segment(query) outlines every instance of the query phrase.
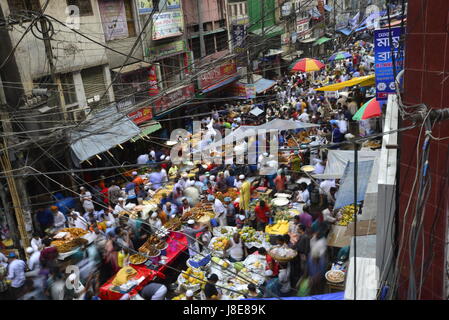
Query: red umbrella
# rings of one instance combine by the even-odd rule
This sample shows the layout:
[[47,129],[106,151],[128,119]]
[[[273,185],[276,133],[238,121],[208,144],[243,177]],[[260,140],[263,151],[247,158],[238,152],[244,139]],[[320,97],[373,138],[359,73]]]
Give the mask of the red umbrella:
[[377,98],[373,98],[364,104],[354,115],[352,119],[355,120],[365,120],[367,119],[381,116],[382,114],[380,103],[375,99]]
[[318,71],[324,68],[325,66],[324,64],[319,61],[315,59],[305,58],[303,58],[294,64],[291,70],[294,71],[299,72],[297,71],[305,72]]

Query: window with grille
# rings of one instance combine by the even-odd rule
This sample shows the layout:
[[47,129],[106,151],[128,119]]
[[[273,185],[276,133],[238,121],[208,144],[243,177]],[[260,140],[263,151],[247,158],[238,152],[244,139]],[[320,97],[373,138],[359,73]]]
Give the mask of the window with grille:
[[195,38],[191,40],[191,50],[193,53],[194,58],[195,60],[200,58],[201,57],[200,40],[199,38]]
[[27,10],[32,11],[36,11],[36,12],[40,11],[40,5],[39,0],[8,0],[8,6],[10,10],[11,13]]
[[215,43],[215,35],[211,34],[213,35],[208,35],[204,37],[205,44],[206,50],[206,55],[208,55],[212,54],[216,52]]
[[91,4],[91,0],[66,0],[67,5],[70,6],[70,5],[77,6],[79,9],[79,14],[82,16],[88,16],[93,15],[92,5]]
[[225,31],[223,32],[222,32],[215,34],[217,47],[217,52],[219,52],[228,49],[228,39],[227,32]]

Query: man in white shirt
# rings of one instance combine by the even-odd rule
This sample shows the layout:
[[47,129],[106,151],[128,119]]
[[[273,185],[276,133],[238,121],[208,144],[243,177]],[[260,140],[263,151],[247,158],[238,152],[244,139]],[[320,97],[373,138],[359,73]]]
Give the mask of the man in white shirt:
[[38,234],[33,234],[33,239],[32,237],[31,242],[30,244],[34,251],[40,251],[43,247],[42,241]]
[[149,155],[147,154],[144,154],[140,155],[137,159],[137,164],[142,165],[144,165],[148,163],[149,159]]
[[53,215],[54,219],[54,227],[56,231],[57,231],[65,227],[66,222],[66,218],[64,214],[60,212],[56,206],[52,206],[50,209]]
[[92,201],[92,196],[90,192],[88,191],[83,187],[81,187],[80,190],[80,201],[85,211],[88,211],[88,209],[94,209],[94,205]]
[[332,224],[338,221],[338,219],[342,216],[339,214],[334,214],[333,207],[332,205],[329,205],[328,208],[327,208],[322,211],[323,217],[323,221],[326,222],[332,223]]
[[81,216],[78,212],[74,211],[71,211],[69,214],[68,222],[70,227],[73,228],[79,228],[85,230],[87,230],[89,225],[85,218],[81,217]]
[[298,120],[302,122],[309,123],[310,121],[309,114],[307,113],[307,109],[304,109],[303,113],[299,116]]
[[33,276],[37,276],[38,273],[40,269],[40,260],[39,262],[40,256],[40,251],[34,251],[33,247],[29,247],[25,250],[30,256],[28,260],[28,268],[30,271],[26,273],[26,276],[29,277]]
[[218,199],[211,195],[209,195],[208,198],[209,201],[214,201],[213,208],[213,210],[215,214],[215,218],[218,222],[220,226],[227,226],[226,211],[226,209],[222,202]]
[[310,196],[309,192],[307,188],[307,184],[304,182],[302,183],[301,183],[300,187],[301,193],[300,191],[301,198],[304,203],[309,204]]
[[332,187],[336,187],[335,182],[335,180],[328,179],[323,181],[320,184],[320,194],[325,195],[327,195]]
[[114,209],[114,214],[118,214],[123,211],[126,211],[125,207],[126,203],[125,205],[125,199],[122,197],[121,196],[118,200],[118,202]]
[[314,174],[323,174],[325,170],[325,166],[323,161],[319,159],[316,161],[314,172]]
[[348,125],[347,121],[342,118],[338,120],[337,119],[337,124],[339,128],[341,133],[343,134],[347,133]]
[[8,256],[9,265],[8,266],[8,271],[7,280],[11,281],[10,287],[11,293],[13,300],[17,300],[20,296],[21,291],[25,282],[26,278],[25,276],[26,264],[23,260],[19,260],[14,252],[10,252]]

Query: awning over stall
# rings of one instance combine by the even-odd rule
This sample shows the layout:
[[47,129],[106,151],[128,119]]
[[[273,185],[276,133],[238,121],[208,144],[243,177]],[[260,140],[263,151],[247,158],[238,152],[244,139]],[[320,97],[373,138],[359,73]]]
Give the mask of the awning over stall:
[[316,91],[337,91],[347,87],[351,87],[356,85],[365,86],[371,86],[375,84],[375,75],[374,74],[370,75],[361,77],[357,77],[347,81],[330,85],[327,86],[314,89]]
[[141,127],[140,126],[141,131],[138,135],[131,139],[132,142],[134,142],[140,139],[142,139],[146,136],[161,129],[162,127],[160,123],[156,121],[149,123]]
[[263,78],[261,78],[255,82],[256,93],[261,93],[271,88],[276,85],[276,81]]
[[116,108],[109,108],[96,114],[88,120],[91,124],[86,127],[81,127],[69,133],[69,139],[71,144],[71,148],[74,154],[80,162],[84,161],[98,154],[105,152],[119,144],[126,142],[140,133],[139,127],[135,124],[124,114],[117,112]]

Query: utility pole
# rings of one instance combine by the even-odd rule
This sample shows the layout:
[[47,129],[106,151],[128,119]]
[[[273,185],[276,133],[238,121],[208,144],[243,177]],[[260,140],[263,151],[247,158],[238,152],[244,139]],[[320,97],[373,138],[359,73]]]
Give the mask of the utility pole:
[[[6,190],[11,190],[11,187],[7,189],[7,186],[0,182],[0,198],[3,205],[3,211],[4,211],[10,234],[13,240],[14,246],[16,248],[25,247],[20,243],[19,230],[17,230],[16,219],[19,224],[23,219],[20,219],[21,216],[23,218],[23,212],[20,212],[23,207],[19,204],[18,206],[14,204],[16,216],[15,218],[11,208],[9,204],[9,200],[7,196]],[[8,150],[7,148],[8,144],[7,138],[12,132],[12,128],[9,119],[7,111],[5,111],[6,105],[6,99],[4,94],[2,81],[0,77],[0,120],[2,124],[3,133],[5,136],[3,139],[3,145],[5,149],[1,156],[2,158],[0,162],[1,166],[1,171],[6,173],[7,169],[3,165],[3,158],[6,157]],[[6,180],[9,187],[9,182],[15,183],[15,181]],[[25,228],[19,228],[22,230]]]
[[[47,58],[50,68],[51,79],[53,84],[57,89],[56,100],[61,110],[61,119],[64,126],[68,123],[68,118],[65,100],[60,76],[57,72],[56,67],[54,63],[54,56],[52,50],[51,41],[51,37],[49,34],[49,27],[46,20],[44,16],[41,16],[40,21],[41,28],[42,34],[42,38],[44,42],[45,50]],[[64,155],[66,163],[67,168],[70,169],[72,168],[72,161],[69,152],[65,152]],[[68,184],[71,184],[72,189],[76,191],[76,183],[72,175],[69,175]],[[69,140],[66,134],[65,141],[68,148],[69,148]],[[39,3],[39,10],[42,15],[43,13],[43,9]]]
[[206,56],[206,52],[204,40],[203,18],[203,14],[200,3],[201,3],[201,0],[196,0],[197,4],[198,18],[199,30],[200,48],[201,58],[205,57]]

